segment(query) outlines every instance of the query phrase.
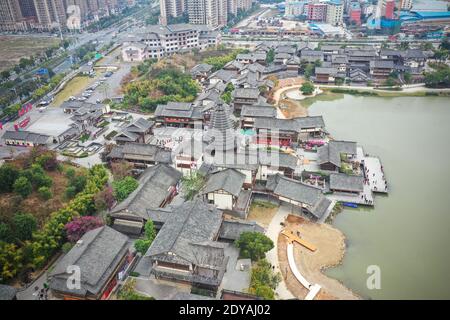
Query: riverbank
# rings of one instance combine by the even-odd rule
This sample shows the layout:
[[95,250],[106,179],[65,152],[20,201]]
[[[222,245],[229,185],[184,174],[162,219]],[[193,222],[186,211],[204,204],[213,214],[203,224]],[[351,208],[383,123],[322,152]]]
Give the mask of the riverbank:
[[[310,222],[301,217],[289,215],[285,221],[286,229],[288,232],[292,231],[295,233],[299,230],[301,238],[313,244],[317,247],[316,251],[312,252],[296,243],[294,245],[294,256],[298,270],[310,283],[319,284],[322,288],[316,299],[319,300],[353,300],[361,298],[337,280],[328,277],[322,272],[326,269],[340,265],[345,253],[345,237],[342,232],[328,224],[319,224]],[[278,251],[281,273],[288,289],[296,298],[303,299],[307,296],[308,290],[300,284],[291,271],[287,259],[287,238],[281,234],[278,238]]]
[[336,93],[341,94],[347,94],[367,96],[386,97],[434,97],[432,96],[449,97],[450,95],[450,88],[444,88],[438,89],[422,87],[410,87],[395,89],[397,88],[387,89],[389,88],[381,89],[370,87],[362,87],[342,86],[320,85],[319,88],[326,92]]

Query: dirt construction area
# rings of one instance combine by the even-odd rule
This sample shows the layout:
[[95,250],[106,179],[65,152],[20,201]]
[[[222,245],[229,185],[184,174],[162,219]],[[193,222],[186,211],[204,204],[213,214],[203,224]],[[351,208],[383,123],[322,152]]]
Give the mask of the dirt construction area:
[[[294,257],[298,269],[303,276],[312,284],[319,284],[322,288],[316,298],[319,300],[346,300],[361,299],[337,280],[328,277],[323,274],[321,270],[340,264],[345,252],[345,238],[342,232],[327,224],[321,224],[313,223],[301,217],[289,215],[285,222],[285,229],[288,233],[292,231],[296,236],[298,231],[300,237],[306,241],[314,245],[317,249],[314,253],[297,243],[294,243]],[[278,236],[278,250],[280,269],[285,280],[287,287],[293,295],[300,299],[304,299],[308,292],[295,277],[290,269],[287,257],[287,237],[281,234]]]

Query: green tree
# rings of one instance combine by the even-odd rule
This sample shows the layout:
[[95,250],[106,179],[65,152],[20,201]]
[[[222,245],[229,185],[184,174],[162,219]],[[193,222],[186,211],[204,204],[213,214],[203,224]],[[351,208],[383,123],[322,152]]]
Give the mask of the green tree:
[[267,53],[266,59],[266,63],[269,64],[270,64],[274,61],[275,53],[274,49],[272,47]]
[[33,215],[24,213],[18,213],[20,214],[16,214],[13,218],[13,227],[15,236],[22,241],[29,240],[31,239],[32,235],[32,234],[37,228],[37,221],[35,217]]
[[384,86],[388,86],[391,87],[396,85],[396,82],[394,78],[392,77],[388,77],[388,78],[383,84]]
[[112,185],[114,191],[114,195],[118,202],[120,202],[124,200],[137,188],[139,184],[137,180],[132,177],[129,176],[117,181],[114,181]]
[[240,236],[235,242],[235,246],[240,249],[240,253],[242,257],[251,259],[255,261],[259,260],[265,257],[265,253],[271,250],[274,246],[273,241],[269,238],[263,234],[259,232],[243,232]]
[[9,242],[7,243],[13,242],[14,238],[13,233],[10,226],[7,224],[2,222],[1,224],[0,222],[0,241]]
[[252,268],[251,280],[250,284],[249,293],[254,294],[267,300],[271,300],[275,299],[275,290],[281,280],[281,275],[278,273],[273,273],[270,263],[265,259],[261,259]]
[[13,166],[9,164],[4,164],[4,165],[0,167],[0,193],[5,193],[12,192],[13,190],[13,186],[15,181],[18,177],[19,175],[19,171]]
[[23,259],[23,251],[14,244],[10,244],[2,241],[0,241],[0,283],[4,283],[6,281],[15,277],[19,273],[22,268],[23,264],[22,265]]
[[410,84],[412,80],[412,76],[411,73],[407,72],[405,72],[403,76],[406,83],[409,84]]
[[145,225],[144,230],[145,228],[144,237],[145,238],[136,240],[134,244],[136,251],[137,251],[143,255],[145,254],[156,236],[156,231],[153,222],[154,221],[148,220]]
[[187,201],[188,200],[192,200],[198,193],[203,186],[205,181],[203,176],[196,171],[195,171],[190,174],[190,175],[182,177],[182,187],[183,193]]
[[310,63],[308,63],[305,68],[304,71],[304,76],[308,79],[310,79],[311,76],[315,74],[314,73],[315,68],[314,64]]
[[307,81],[308,82],[304,82],[301,87],[300,90],[304,95],[310,95],[314,93],[315,88],[313,84],[311,82]]
[[10,71],[6,70],[5,70],[1,72],[1,76],[3,80],[5,80],[9,78],[11,74],[10,75]]
[[15,193],[16,193],[20,195],[24,198],[28,197],[32,192],[33,188],[31,182],[25,177],[19,177],[14,183],[13,188]]

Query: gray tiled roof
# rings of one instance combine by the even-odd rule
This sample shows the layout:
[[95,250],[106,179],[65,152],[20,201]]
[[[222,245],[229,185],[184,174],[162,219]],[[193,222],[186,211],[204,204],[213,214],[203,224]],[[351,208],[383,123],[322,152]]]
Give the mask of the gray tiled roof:
[[279,174],[268,176],[266,187],[268,190],[279,196],[294,200],[308,205],[313,206],[323,197],[322,191],[315,187],[305,184],[293,179],[291,179]]
[[149,121],[143,118],[140,118],[138,119],[126,127],[126,131],[127,130],[130,132],[139,133],[143,133],[150,129],[154,124],[154,122],[153,121]]
[[[104,226],[87,232],[81,239],[80,242],[73,247],[57,264],[55,268],[51,271],[49,284],[51,289],[63,292],[75,294],[83,296],[89,293],[95,295],[99,294],[106,283],[109,279],[121,260],[128,251],[128,237],[113,229],[107,226]],[[68,289],[66,282],[70,274],[67,273],[67,267],[77,265],[81,272],[81,289]]]
[[193,107],[192,103],[178,102],[169,102],[165,105],[158,105],[155,111],[155,116],[167,117],[176,116],[174,117],[179,117],[192,118],[193,114]]
[[0,284],[0,300],[12,300],[16,297],[17,289],[11,286]]
[[234,78],[237,77],[237,73],[235,71],[229,70],[225,70],[221,69],[217,71],[209,76],[208,79],[211,79],[216,78],[221,80],[226,83],[230,81]]
[[370,68],[379,68],[390,69],[394,68],[394,62],[391,60],[374,60],[370,61]]
[[408,58],[413,59],[426,59],[426,57],[423,51],[419,49],[409,49],[401,53],[402,57],[408,59]]
[[340,154],[349,154],[356,155],[356,142],[342,141],[330,141],[328,145],[325,145],[319,148],[318,149],[318,163],[323,164],[329,162],[339,167],[341,166],[341,161]]
[[212,70],[213,66],[208,64],[202,63],[193,67],[190,72],[193,75],[201,74],[210,72]]
[[336,68],[330,67],[315,67],[315,71],[316,75],[319,74],[324,74],[335,75],[339,72],[338,71]]
[[179,258],[188,262],[196,264],[201,264],[210,263],[212,267],[220,263],[220,252],[214,249],[215,245],[213,241],[218,234],[222,221],[222,212],[213,206],[204,203],[200,198],[193,201],[185,202],[181,206],[174,208],[172,213],[158,233],[144,257],[152,257],[156,256],[174,254]]
[[364,178],[361,176],[350,175],[339,173],[330,174],[330,189],[335,190],[340,190],[356,192],[362,192],[364,189]]
[[240,152],[236,153],[233,151],[228,152],[216,152],[213,159],[213,165],[217,168],[231,168],[245,170],[258,170],[258,162],[257,155],[248,153]]
[[49,141],[50,137],[51,136],[39,134],[27,131],[7,131],[3,134],[2,139],[17,140],[33,142],[33,144],[45,144]]
[[322,116],[315,116],[311,117],[302,117],[291,119],[264,118],[256,118],[254,126],[259,129],[276,129],[284,131],[290,131],[299,132],[303,129],[316,128],[324,128],[324,122]]
[[200,193],[205,194],[221,190],[225,191],[231,194],[236,197],[238,196],[241,190],[245,180],[245,175],[236,170],[232,169],[228,169],[211,174],[204,187]]
[[248,105],[244,105],[241,110],[241,118],[244,117],[262,117],[275,118],[277,113],[276,109],[272,106]]
[[258,160],[260,165],[275,167],[280,168],[290,168],[295,170],[297,166],[298,162],[298,158],[290,154],[279,152],[260,152],[258,156]]
[[243,232],[257,232],[264,233],[264,229],[254,221],[232,220],[224,220],[220,229],[219,238],[229,240],[234,240],[238,239]]
[[119,213],[121,212],[133,214],[146,218],[147,216],[147,209],[150,208],[159,207],[169,194],[169,188],[175,186],[181,178],[182,174],[175,169],[164,164],[160,164],[146,169],[139,180],[139,187],[134,191],[122,202],[112,209],[111,213]]
[[258,99],[260,93],[258,88],[238,88],[233,91],[233,97],[236,98],[254,99]]

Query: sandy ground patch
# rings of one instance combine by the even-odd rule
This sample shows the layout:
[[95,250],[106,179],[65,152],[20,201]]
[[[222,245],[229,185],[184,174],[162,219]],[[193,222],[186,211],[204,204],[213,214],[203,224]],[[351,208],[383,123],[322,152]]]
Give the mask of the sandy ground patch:
[[284,99],[279,101],[279,108],[283,115],[286,119],[289,119],[297,117],[304,117],[308,116],[308,113],[307,108],[303,107],[300,102],[288,99]]
[[[302,238],[316,246],[318,251],[312,252],[298,244],[294,244],[294,255],[298,269],[305,278],[311,283],[321,285],[322,289],[316,299],[323,300],[331,300],[335,299],[344,300],[361,299],[338,281],[324,275],[321,270],[340,264],[345,252],[345,238],[342,232],[335,228],[327,224],[319,224],[310,222],[303,218],[290,215],[285,222],[287,232],[293,231],[295,235],[299,231]],[[294,295],[300,299],[304,299],[308,291],[302,286],[294,276],[289,267],[286,250],[287,246],[287,241],[286,237],[280,234],[278,241],[278,250],[281,272],[288,288]]]

